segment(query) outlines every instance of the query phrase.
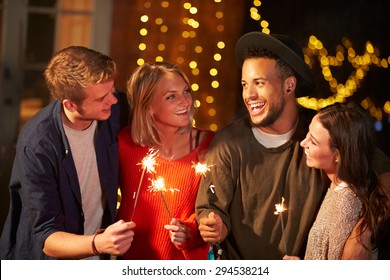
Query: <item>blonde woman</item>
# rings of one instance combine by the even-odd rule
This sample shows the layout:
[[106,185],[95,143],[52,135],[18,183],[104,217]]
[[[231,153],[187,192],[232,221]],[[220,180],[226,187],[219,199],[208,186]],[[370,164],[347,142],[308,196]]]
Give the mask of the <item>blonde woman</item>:
[[[119,143],[120,185],[122,196],[121,204],[118,213],[118,219],[131,220],[137,224],[135,231],[137,237],[132,244],[132,248],[120,258],[129,259],[207,259],[208,246],[199,235],[195,214],[195,201],[201,176],[196,174],[193,165],[202,160],[214,133],[192,127],[192,121],[194,113],[193,99],[189,81],[185,74],[177,67],[168,63],[152,63],[143,65],[137,68],[128,81],[127,86],[128,97],[131,108],[131,124],[119,133]],[[145,173],[143,178],[139,164],[151,149],[155,150],[155,173]],[[153,180],[159,177],[164,178],[166,188],[173,191],[159,193],[148,190]],[[142,181],[139,193],[137,190],[140,180]],[[133,197],[134,193],[138,194],[137,200]]]

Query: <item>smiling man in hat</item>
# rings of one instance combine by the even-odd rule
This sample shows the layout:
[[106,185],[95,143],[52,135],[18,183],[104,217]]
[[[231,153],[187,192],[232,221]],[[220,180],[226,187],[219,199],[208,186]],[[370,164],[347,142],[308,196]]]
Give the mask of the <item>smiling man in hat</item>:
[[[297,105],[296,97],[308,95],[316,86],[315,78],[303,58],[303,52],[296,42],[284,35],[269,35],[259,32],[250,32],[240,38],[235,49],[236,60],[242,69],[242,96],[248,112],[238,120],[216,134],[207,156],[207,162],[213,166],[208,174],[203,178],[198,194],[196,205],[200,233],[205,241],[214,244],[219,244],[222,259],[281,259],[285,255],[303,256],[308,232],[314,220],[327,186],[319,171],[307,167],[305,154],[299,144],[306,134],[308,126],[314,113]],[[276,213],[275,205],[284,202],[285,211]],[[365,254],[364,250],[352,253],[351,258],[360,258],[359,254]]]

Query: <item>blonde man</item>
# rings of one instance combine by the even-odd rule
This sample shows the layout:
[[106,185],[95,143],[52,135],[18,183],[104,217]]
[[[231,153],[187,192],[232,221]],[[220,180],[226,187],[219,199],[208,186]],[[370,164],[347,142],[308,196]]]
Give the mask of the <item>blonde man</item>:
[[44,108],[26,124],[19,136],[13,170],[9,186],[10,190],[10,210],[2,233],[0,246],[2,259],[63,259],[100,258],[103,254],[120,255],[128,250],[132,241],[134,223],[121,221],[112,224],[115,220],[118,184],[117,179],[117,144],[116,135],[120,127],[121,110],[119,104],[125,102],[117,102],[121,98],[115,90],[116,65],[110,57],[85,47],[71,46],[60,51],[53,56],[44,73],[47,85],[52,95],[56,100]]

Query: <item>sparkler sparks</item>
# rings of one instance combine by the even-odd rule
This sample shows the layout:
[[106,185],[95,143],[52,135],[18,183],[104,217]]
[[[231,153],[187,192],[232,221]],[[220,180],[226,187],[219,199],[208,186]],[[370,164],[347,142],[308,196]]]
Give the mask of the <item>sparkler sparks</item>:
[[138,165],[142,165],[142,172],[137,190],[137,192],[135,192],[133,196],[135,200],[133,210],[131,217],[131,221],[133,218],[138,200],[139,193],[145,173],[145,172],[152,173],[156,173],[155,166],[157,165],[156,160],[156,155],[158,152],[158,150],[153,150],[155,149],[151,148],[146,155]]
[[167,192],[168,190],[172,192],[179,191],[179,189],[173,188],[166,188],[164,178],[160,176],[158,178],[151,180],[151,184],[148,189],[151,192],[155,192],[153,193],[159,192],[163,201],[165,207],[167,211],[170,218],[171,218],[171,213],[166,202],[163,192]]
[[285,254],[287,255],[287,249],[286,242],[284,236],[284,227],[283,216],[283,212],[287,210],[287,209],[284,205],[284,197],[282,197],[281,203],[279,203],[275,204],[276,211],[274,213],[275,215],[279,215],[280,213],[281,220],[282,236],[283,241],[284,245]]
[[139,165],[141,164],[143,169],[144,170],[145,170],[149,173],[156,173],[155,166],[157,165],[156,160],[156,155],[158,152],[158,150],[153,150],[155,149],[151,148],[143,159],[141,163],[139,163]]
[[284,200],[285,200],[283,196],[282,199],[281,203],[275,204],[276,211],[273,213],[276,215],[278,215],[283,212],[287,210],[287,208],[285,208],[284,204]]
[[160,176],[156,178],[151,180],[151,184],[148,188],[149,191],[152,192],[164,192],[171,191],[172,193],[180,190],[176,188],[167,188],[165,185],[165,181],[163,177]]
[[202,163],[198,162],[198,163],[195,164],[195,163],[191,166],[195,169],[195,173],[198,175],[201,175],[206,176],[206,172],[210,171],[210,167],[213,165],[207,165],[206,163]]

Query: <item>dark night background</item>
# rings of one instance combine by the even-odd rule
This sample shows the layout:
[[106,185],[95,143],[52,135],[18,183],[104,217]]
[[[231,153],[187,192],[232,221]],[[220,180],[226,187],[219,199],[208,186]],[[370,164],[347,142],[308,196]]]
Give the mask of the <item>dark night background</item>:
[[[366,41],[370,41],[380,52],[380,58],[388,58],[390,54],[390,1],[380,0],[367,1],[363,0],[347,1],[334,0],[322,1],[308,1],[304,0],[298,1],[279,0],[275,1],[262,1],[262,5],[258,8],[263,19],[268,21],[271,33],[283,33],[292,36],[302,47],[306,46],[310,35],[316,36],[328,51],[329,55],[334,55],[336,46],[341,44],[343,37],[348,37],[358,56],[364,53]],[[390,100],[389,82],[390,76],[390,69],[371,65],[370,69],[361,86],[350,99],[359,103],[368,95],[377,108],[382,108],[386,101]],[[390,121],[389,114],[383,113],[382,125],[384,130],[377,132],[377,145],[390,157]],[[319,67],[312,68],[319,82],[319,89],[312,97],[325,98],[332,94],[327,83],[323,78]],[[333,74],[340,83],[344,83],[354,69],[348,62],[344,62],[342,67],[331,68]],[[243,32],[261,30],[258,22],[247,16]],[[252,5],[252,1],[247,1],[247,11]]]

